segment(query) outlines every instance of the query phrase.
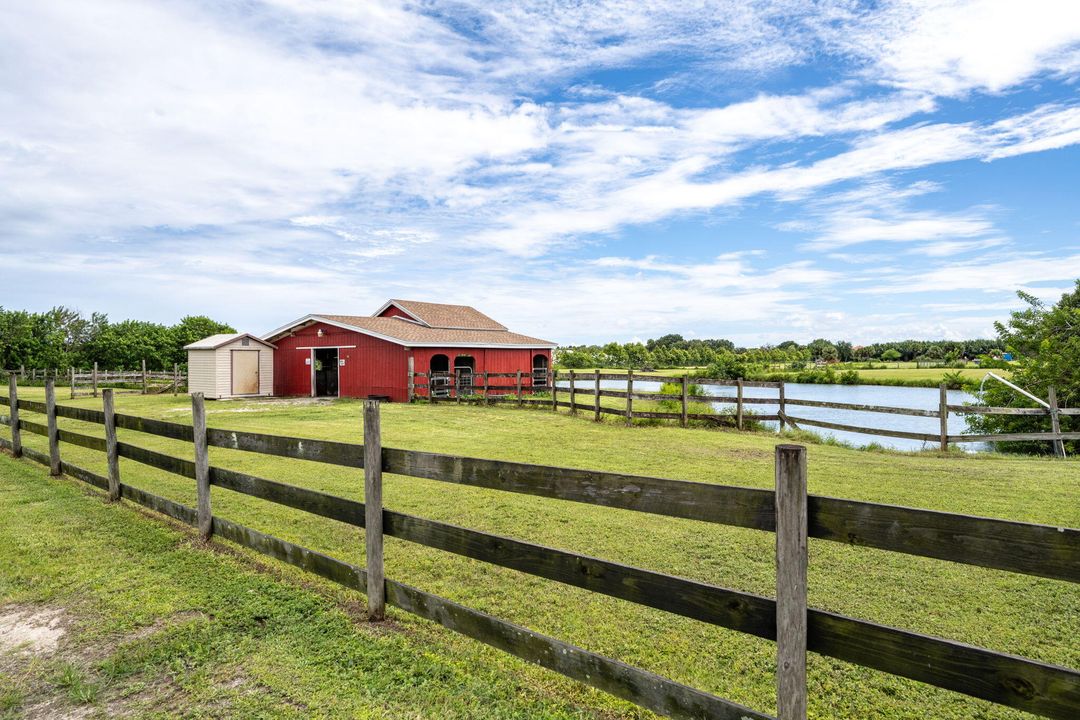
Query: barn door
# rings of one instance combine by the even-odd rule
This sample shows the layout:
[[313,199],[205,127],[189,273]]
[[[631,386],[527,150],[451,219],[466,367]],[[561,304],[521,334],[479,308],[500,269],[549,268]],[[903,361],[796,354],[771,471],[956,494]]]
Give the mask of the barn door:
[[259,393],[259,350],[232,350],[231,355],[232,360],[231,385],[231,395],[255,395]]
[[315,397],[335,397],[339,395],[339,365],[337,348],[317,348],[315,352]]

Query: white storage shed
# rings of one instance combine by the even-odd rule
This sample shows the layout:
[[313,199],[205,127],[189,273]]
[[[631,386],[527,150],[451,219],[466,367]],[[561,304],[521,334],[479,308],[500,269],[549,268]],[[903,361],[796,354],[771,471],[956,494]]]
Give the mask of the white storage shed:
[[249,333],[213,335],[184,347],[188,354],[188,389],[191,393],[202,392],[206,398],[217,399],[236,397],[272,396],[274,384],[274,356],[275,346]]

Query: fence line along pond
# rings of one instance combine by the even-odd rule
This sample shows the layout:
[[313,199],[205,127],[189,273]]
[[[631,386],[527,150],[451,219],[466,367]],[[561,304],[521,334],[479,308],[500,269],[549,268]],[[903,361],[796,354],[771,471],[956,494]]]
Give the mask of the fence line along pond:
[[[987,443],[1011,441],[1048,442],[1059,457],[1065,456],[1064,440],[1080,440],[1080,432],[1063,432],[1059,421],[1062,415],[1080,415],[1080,408],[1058,407],[1054,389],[1049,387],[1049,402],[1038,401],[1041,407],[988,407],[971,404],[973,395],[941,386],[937,389],[857,385],[845,386],[661,376],[656,374],[557,371],[541,379],[517,373],[469,373],[466,379],[451,373],[410,373],[408,398],[425,397],[432,402],[447,400],[549,405],[552,409],[567,408],[573,413],[591,413],[597,422],[605,415],[621,416],[629,426],[637,419],[677,420],[684,428],[692,420],[744,428],[750,419],[778,427],[809,428],[839,439],[858,442],[862,436],[873,436],[879,444],[898,449],[946,448],[953,443],[971,450],[986,449]],[[963,432],[966,427],[963,416],[984,414],[1029,416],[1030,430],[1006,434],[976,435]],[[666,401],[666,406],[635,407],[634,400]],[[710,413],[691,413],[693,403],[709,404]],[[550,399],[527,397],[538,390],[550,391]],[[677,386],[675,394],[659,392],[665,383]],[[603,402],[603,398],[621,398],[620,408]]]
[[[812,428],[820,435],[856,445],[862,445],[873,442],[892,449],[905,450],[933,449],[939,444],[940,420],[935,414],[926,416],[873,412],[833,407],[800,406],[788,408],[790,413],[809,420],[856,426],[866,426],[905,433],[916,433],[936,436],[934,441],[892,436],[875,436],[823,427]],[[937,412],[940,404],[940,390],[936,388],[868,385],[844,385],[785,383],[786,404],[792,407],[797,400],[905,408]],[[752,413],[773,417],[779,410],[777,388],[748,387],[743,390],[745,398],[768,400],[770,402],[753,405]],[[946,390],[948,405],[974,404],[977,398],[964,390]],[[965,418],[958,414],[949,414],[947,429],[948,435],[961,435],[967,431]],[[662,381],[635,381],[635,388],[645,392],[660,392]],[[736,403],[729,400],[709,402],[714,410],[732,412]],[[625,389],[625,381],[601,380],[602,390]],[[984,451],[990,448],[988,442],[964,443],[963,448],[970,451]],[[702,386],[703,394],[710,396],[729,395],[716,386]],[[775,430],[779,427],[779,420],[764,420],[763,424]]]

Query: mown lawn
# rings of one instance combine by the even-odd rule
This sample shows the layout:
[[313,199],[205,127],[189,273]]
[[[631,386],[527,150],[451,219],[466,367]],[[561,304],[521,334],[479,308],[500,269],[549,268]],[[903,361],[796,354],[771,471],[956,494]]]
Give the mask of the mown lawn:
[[49,478],[36,463],[0,459],[0,622],[18,614],[45,614],[63,634],[56,649],[45,652],[26,645],[0,652],[0,718],[214,717],[241,718],[589,718],[604,701],[590,703],[589,692],[573,699],[539,683],[519,683],[497,652],[421,623],[372,625],[363,621],[361,596],[286,568],[271,568],[251,553],[221,548],[210,552],[185,528],[124,503],[112,505],[77,480]]
[[[387,576],[765,711],[775,712],[772,643],[387,537]],[[816,607],[1072,667],[1080,667],[1080,590],[1071,584],[811,540],[810,601]],[[625,427],[539,410],[442,405],[384,406],[383,435],[388,446],[759,487],[771,487],[773,435],[671,427]],[[774,595],[772,534],[388,475],[384,498],[389,508],[752,592]],[[809,446],[809,484],[814,493],[1075,527],[1080,525],[1080,463],[988,455],[871,453],[823,445]],[[419,634],[430,644],[428,659],[470,658],[463,668],[497,697],[523,696],[543,705],[489,710],[431,702],[411,685],[411,666],[402,667],[401,696],[416,705],[414,714],[374,711],[376,717],[556,717],[580,711],[592,717],[647,717],[647,713],[392,610],[396,631]],[[810,714],[822,718],[1019,718],[1027,715],[827,658],[810,657]],[[210,426],[359,442],[362,434],[359,402],[211,402]],[[214,512],[225,517],[359,564],[364,556],[359,530],[215,488]],[[362,500],[361,471],[211,448],[213,464]],[[124,481],[190,504],[194,503],[193,482],[122,460]],[[119,411],[190,423],[187,398],[119,396]],[[121,430],[123,440],[190,458],[190,445]],[[64,458],[103,473],[102,454],[64,445]],[[267,660],[266,686],[292,687],[290,677]],[[62,420],[62,426],[100,435],[100,427]],[[100,408],[100,399],[69,400],[61,393],[60,402]],[[27,436],[29,444],[44,449],[43,437]],[[38,470],[35,476],[47,486],[57,485]],[[306,684],[292,697],[305,704]],[[338,604],[353,594],[336,590]],[[41,390],[29,389],[25,396],[41,398]],[[316,684],[318,672],[303,676]]]

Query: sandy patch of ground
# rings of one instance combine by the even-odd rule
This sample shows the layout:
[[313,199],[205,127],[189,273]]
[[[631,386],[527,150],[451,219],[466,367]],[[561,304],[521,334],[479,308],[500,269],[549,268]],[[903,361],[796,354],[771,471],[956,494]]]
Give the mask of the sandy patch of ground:
[[0,653],[15,652],[28,653],[39,657],[49,655],[55,652],[66,633],[67,619],[63,609],[58,608],[23,606],[0,607]]
[[[17,698],[6,714],[0,710],[0,718],[17,717],[23,720],[85,720],[136,716],[145,711],[169,710],[182,704],[185,693],[165,676],[133,678],[113,684],[94,669],[99,662],[111,655],[121,646],[146,640],[171,627],[193,621],[204,614],[196,611],[179,612],[123,635],[102,638],[92,642],[76,642],[76,634],[69,631],[78,621],[63,609],[49,606],[10,605],[0,608],[0,695]],[[247,679],[240,675],[225,690],[244,693]]]
[[[273,411],[285,407],[297,406],[328,405],[334,402],[335,398],[270,398],[262,400],[233,400],[228,398],[214,401],[212,405],[207,408],[207,414],[252,413]],[[166,410],[163,414],[167,415],[180,414],[191,414],[190,408],[183,407]],[[219,404],[233,403],[234,402],[244,402],[246,406],[236,407],[213,407]]]

